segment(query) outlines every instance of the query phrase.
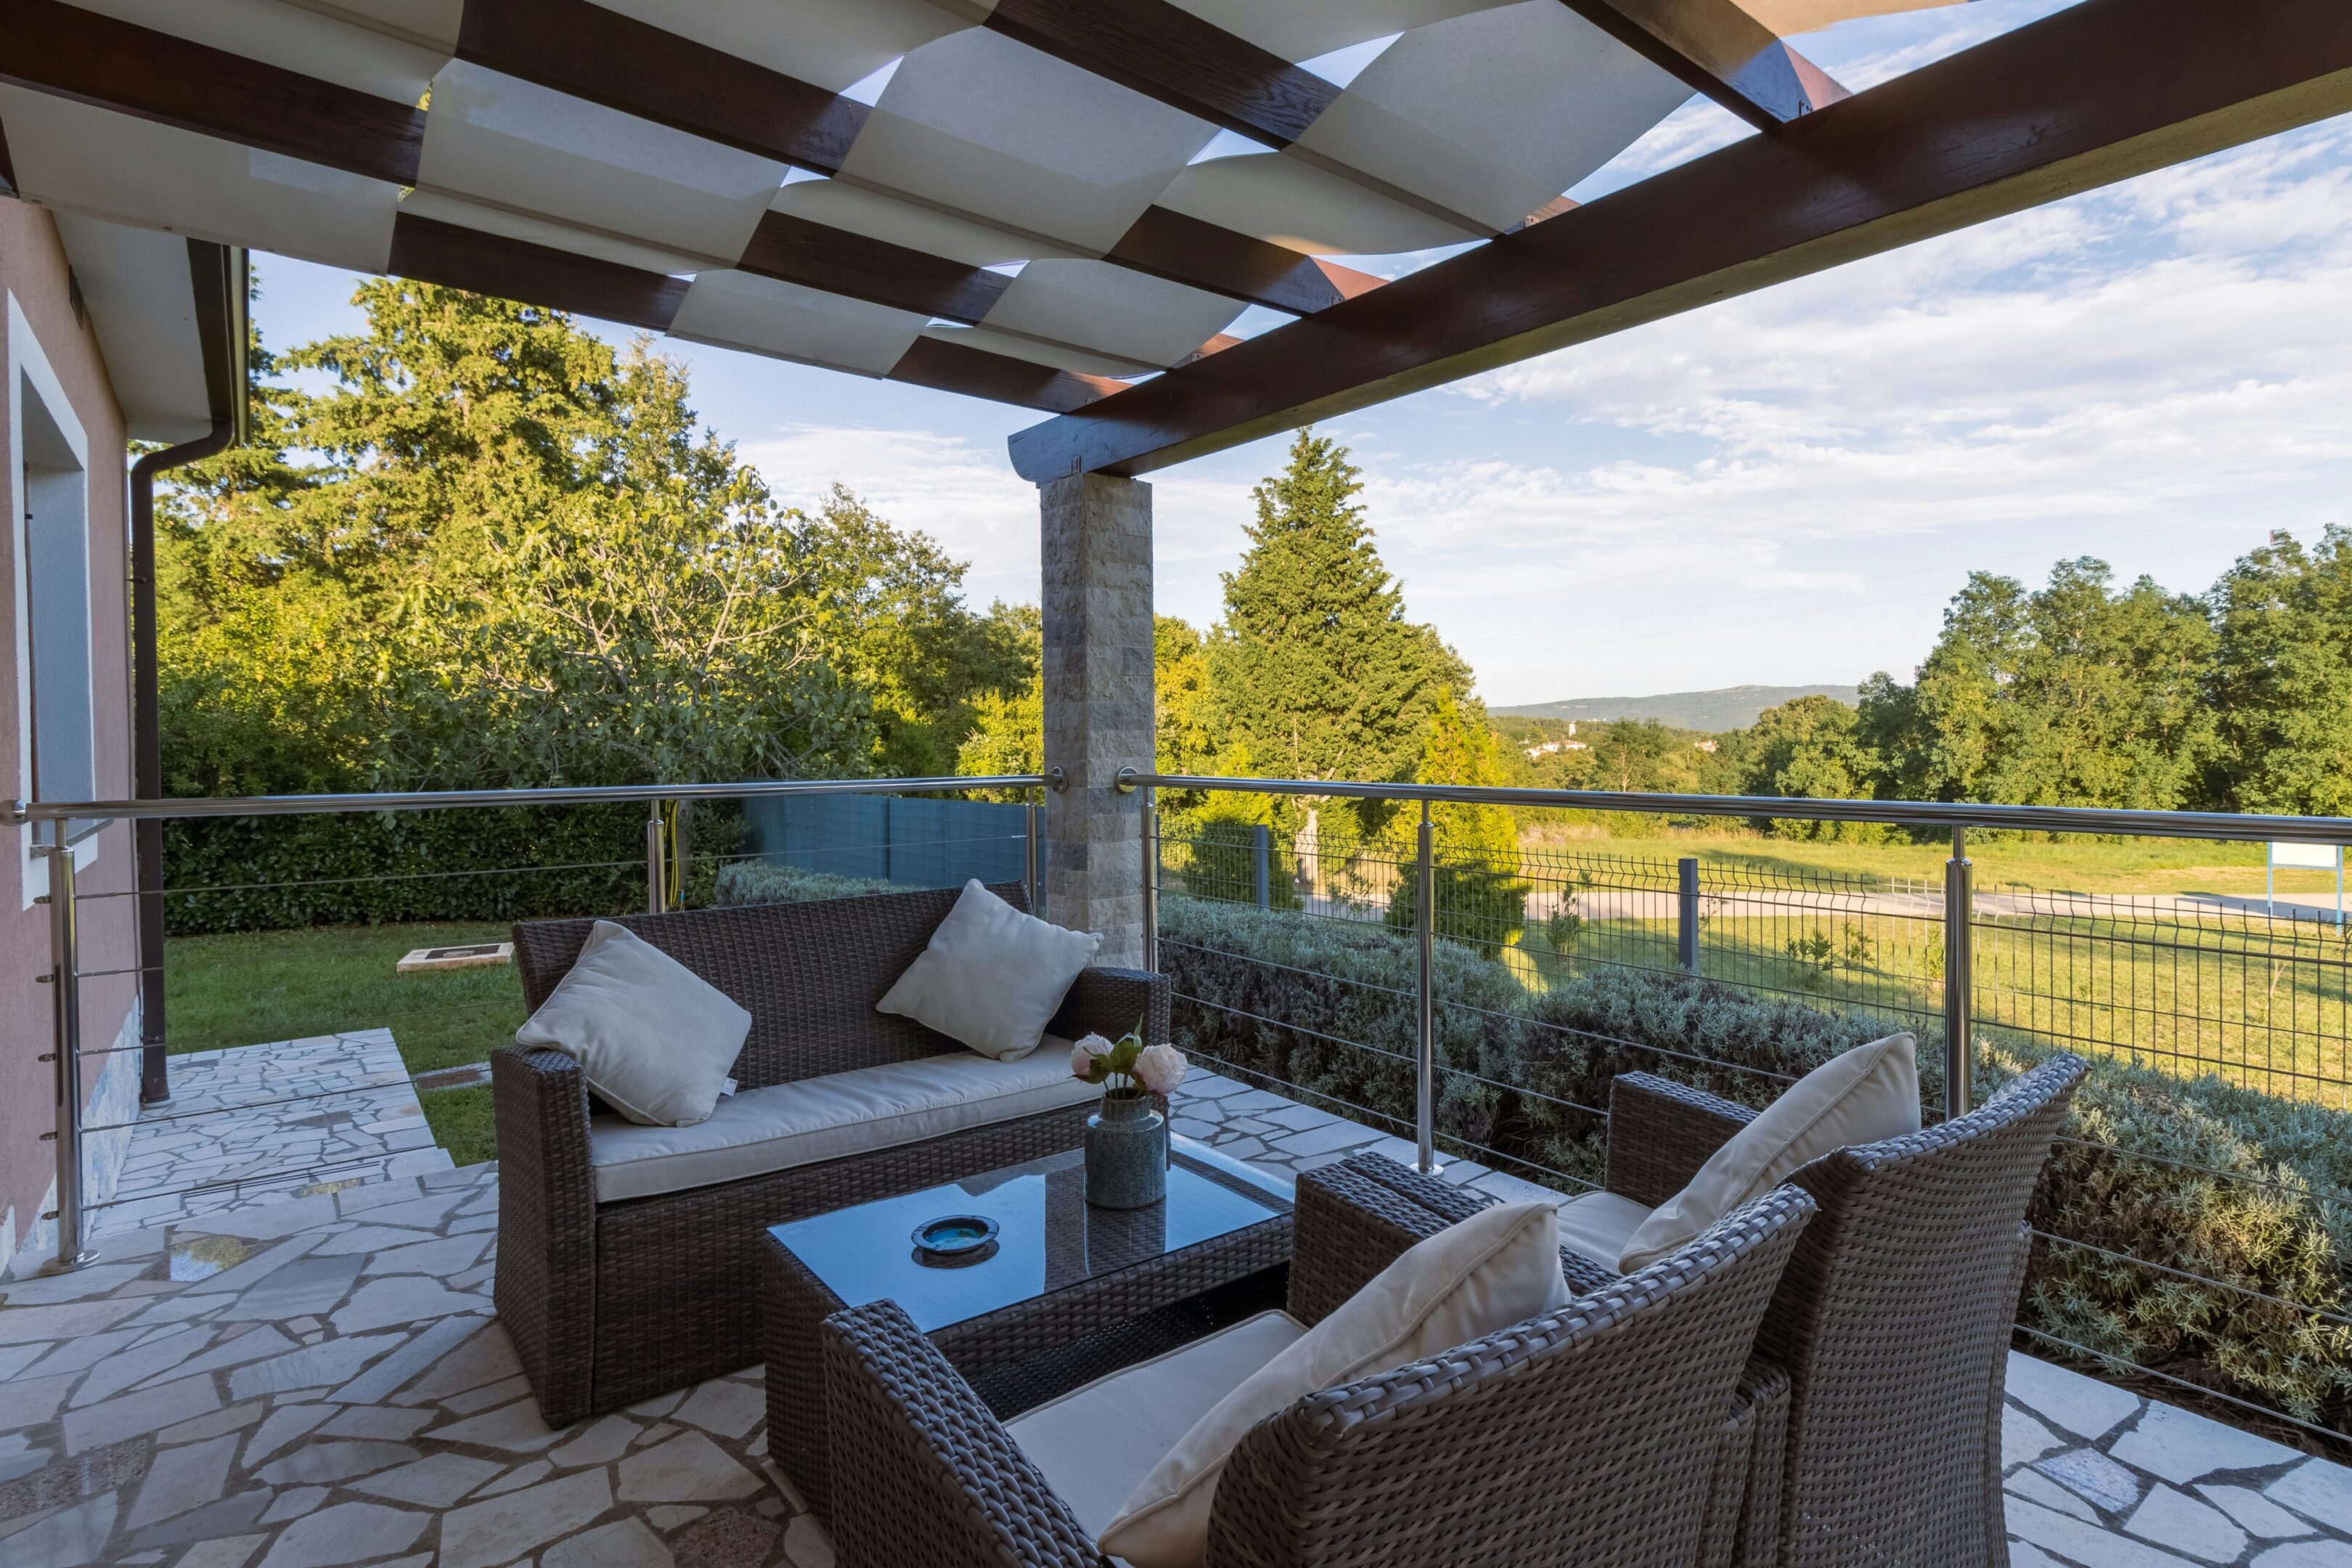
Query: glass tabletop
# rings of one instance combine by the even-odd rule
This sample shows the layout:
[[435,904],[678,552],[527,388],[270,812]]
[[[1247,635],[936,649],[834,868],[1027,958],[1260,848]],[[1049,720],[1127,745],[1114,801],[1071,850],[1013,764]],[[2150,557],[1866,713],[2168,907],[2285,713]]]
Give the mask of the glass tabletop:
[[[1144,1208],[1119,1211],[1092,1207],[1084,1199],[1083,1151],[1074,1150],[946,1184],[776,1226],[769,1230],[848,1307],[891,1298],[927,1332],[1232,1233],[1291,1211],[1290,1184],[1182,1137],[1173,1137],[1165,1199]],[[1000,1227],[993,1246],[971,1262],[932,1261],[914,1247],[913,1233],[929,1221],[962,1215],[985,1216]]]

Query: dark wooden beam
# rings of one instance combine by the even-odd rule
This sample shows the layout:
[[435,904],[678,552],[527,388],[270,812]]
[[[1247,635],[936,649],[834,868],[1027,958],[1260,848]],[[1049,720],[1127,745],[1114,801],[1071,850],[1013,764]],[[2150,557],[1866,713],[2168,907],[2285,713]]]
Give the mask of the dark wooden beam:
[[395,275],[657,331],[667,331],[689,287],[688,280],[403,212],[395,221],[388,270]]
[[1732,0],[1562,0],[1573,12],[1759,130],[1771,130],[1848,94]]
[[738,265],[743,270],[882,305],[968,323],[977,323],[997,301],[1013,279],[1008,276],[772,210],[765,214]]
[[[388,271],[394,275],[654,331],[668,331],[689,287],[688,280],[404,213],[396,221]],[[922,338],[892,369],[889,379],[1056,413],[1072,411],[1124,386],[1124,383],[1064,373],[964,345]]]
[[467,0],[457,53],[472,63],[737,148],[827,174],[836,172],[869,111],[867,106],[584,0]]
[[2080,4],[1807,116],[1773,136],[1752,137],[1117,395],[1094,408],[1016,433],[1009,444],[1016,470],[1037,482],[1085,469],[1134,475],[1748,292],[2352,110],[2352,8],[2339,0],[2267,0],[2256,6],[2202,0],[2083,0]]
[[1226,129],[1282,147],[1294,142],[1340,94],[1337,86],[1164,0],[998,0],[986,26],[1076,67]]
[[887,374],[887,379],[1056,413],[1075,411],[1126,387],[1123,382],[1066,372],[939,339],[919,337]]
[[1148,209],[1108,253],[1107,258],[1134,269],[1294,314],[1307,315],[1380,287],[1384,280],[1168,209],[1156,206]]
[[0,80],[165,124],[404,185],[415,184],[423,144],[424,115],[415,108],[52,0],[0,0]]

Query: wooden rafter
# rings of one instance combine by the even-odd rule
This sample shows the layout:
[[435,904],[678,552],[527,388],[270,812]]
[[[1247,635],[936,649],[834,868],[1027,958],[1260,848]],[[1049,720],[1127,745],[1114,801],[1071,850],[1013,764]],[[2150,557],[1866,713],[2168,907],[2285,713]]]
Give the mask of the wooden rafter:
[[1168,208],[1150,206],[1113,247],[1106,258],[1135,269],[1298,315],[1310,314],[1381,286],[1382,279],[1205,222]]
[[1732,0],[1562,0],[1572,11],[1706,97],[1758,128],[1771,131],[1850,94]]
[[[404,213],[395,222],[389,269],[396,275],[658,331],[671,328],[689,286],[685,279]],[[919,338],[886,378],[1055,413],[1071,412],[1125,385],[1118,381],[1066,373],[961,344]]]
[[793,215],[772,211],[763,216],[738,266],[746,271],[894,308],[968,323],[979,322],[1011,283],[1010,276],[824,225]]
[[175,127],[400,184],[415,184],[423,146],[425,115],[408,106],[53,0],[0,0],[0,80]]
[[1208,121],[1279,147],[1293,143],[1340,94],[1335,85],[1164,0],[999,0],[985,25],[1031,47]]
[[1609,333],[2352,110],[2352,8],[2339,0],[2266,0],[2260,5],[2221,5],[2210,0],[2087,0],[1792,122],[1778,135],[1752,137],[1132,388],[1084,411],[1016,433],[1009,443],[1016,469],[1036,482],[1086,470],[1133,475]]

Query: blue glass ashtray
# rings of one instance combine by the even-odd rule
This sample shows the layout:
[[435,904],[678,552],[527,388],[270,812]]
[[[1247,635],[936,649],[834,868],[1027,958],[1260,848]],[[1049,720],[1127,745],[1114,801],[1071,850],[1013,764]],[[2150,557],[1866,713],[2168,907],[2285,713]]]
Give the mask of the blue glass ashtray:
[[961,1215],[941,1217],[926,1222],[913,1232],[912,1238],[919,1260],[935,1265],[955,1266],[977,1262],[995,1252],[999,1224],[986,1215]]

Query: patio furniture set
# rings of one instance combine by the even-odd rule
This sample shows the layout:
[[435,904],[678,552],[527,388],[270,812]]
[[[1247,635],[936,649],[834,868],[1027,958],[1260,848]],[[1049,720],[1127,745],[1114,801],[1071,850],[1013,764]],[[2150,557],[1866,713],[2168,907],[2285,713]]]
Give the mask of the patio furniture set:
[[[2004,1552],[2000,1451],[2003,1366],[2031,1241],[2024,1213],[2083,1063],[2058,1056],[1963,1118],[1810,1152],[1784,1126],[1822,1079],[1843,1097],[1801,1111],[1804,1136],[1836,1137],[1870,1092],[1916,1095],[1907,1036],[1841,1057],[1763,1113],[1639,1072],[1614,1080],[1604,1187],[1562,1205],[1511,1205],[1369,1153],[1283,1178],[1171,1137],[1163,1200],[1121,1210],[1088,1203],[1082,1143],[1097,1089],[1071,1072],[1068,1044],[1089,1034],[1168,1037],[1168,978],[1079,963],[1058,1000],[1026,1001],[1044,1042],[1000,1060],[892,1009],[918,960],[933,964],[980,900],[1030,927],[1019,885],[632,917],[518,924],[514,949],[536,1023],[624,942],[666,955],[748,1015],[716,1110],[681,1127],[624,1117],[604,1089],[623,1078],[590,1047],[523,1045],[493,1057],[502,1166],[497,1306],[551,1426],[764,1361],[770,1457],[832,1532],[843,1564],[1395,1564],[1455,1562],[1775,1568],[1981,1568]],[[968,1227],[961,1255],[926,1252],[915,1232],[949,1215]],[[1740,1191],[1720,1183],[1762,1140],[1775,1152]]]

